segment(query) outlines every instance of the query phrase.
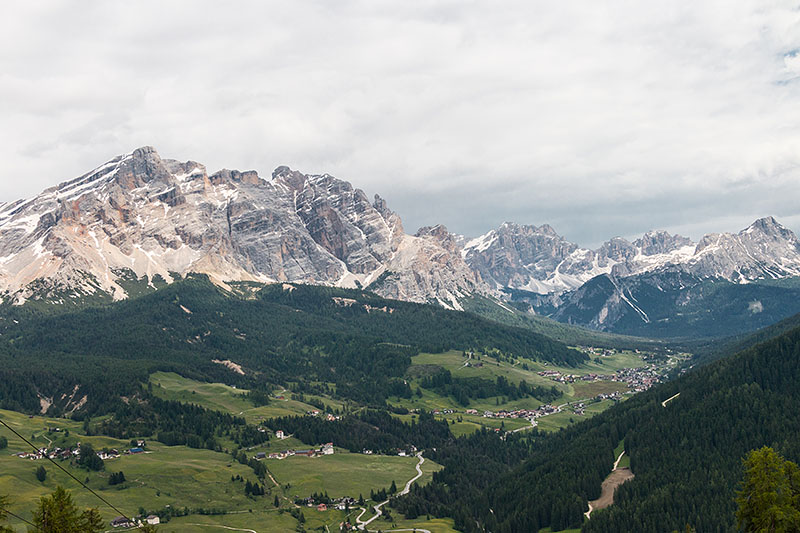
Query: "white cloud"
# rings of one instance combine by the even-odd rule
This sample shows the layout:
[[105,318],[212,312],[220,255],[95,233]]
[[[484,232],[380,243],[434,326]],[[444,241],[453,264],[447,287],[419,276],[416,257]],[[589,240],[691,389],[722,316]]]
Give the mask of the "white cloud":
[[792,221],[800,217],[800,114],[797,52],[800,48],[800,12],[789,2],[742,1],[642,3],[620,2],[236,2],[98,2],[5,2],[0,7],[0,103],[0,200],[31,195],[54,183],[79,175],[107,158],[149,143],[165,157],[200,160],[210,167],[256,168],[264,175],[281,163],[309,172],[329,172],[371,192],[380,192],[406,220],[407,228],[444,221],[452,230],[476,235],[505,220],[549,224],[587,246],[614,234],[630,235],[655,227],[690,228],[697,232],[739,229],[716,224],[768,214]]

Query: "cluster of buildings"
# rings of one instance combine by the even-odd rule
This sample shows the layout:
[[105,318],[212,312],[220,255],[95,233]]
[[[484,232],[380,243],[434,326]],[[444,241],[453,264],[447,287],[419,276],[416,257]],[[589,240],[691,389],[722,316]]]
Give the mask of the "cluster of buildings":
[[46,459],[44,458],[66,460],[79,455],[79,448],[71,449],[73,448],[60,448],[58,447],[53,449],[43,448],[40,449],[36,452],[20,452],[14,455],[20,458],[33,460]]
[[[80,455],[80,443],[74,448],[62,448],[58,447],[50,449],[48,448],[42,448],[35,452],[20,452],[15,454],[18,458],[33,460],[46,459],[44,458],[52,459],[67,460]],[[140,446],[120,451],[116,449],[107,449],[96,451],[97,456],[103,460],[115,459],[120,457],[120,455],[127,455],[144,453],[144,441],[138,441],[142,443]]]
[[299,505],[304,505],[308,507],[315,507],[319,511],[326,511],[330,509],[334,509],[343,511],[358,504],[356,499],[349,497],[344,497],[333,499],[327,499],[323,502],[317,502],[313,497],[303,498],[304,499],[295,500],[295,503]]
[[552,370],[547,370],[536,373],[540,376],[545,377],[553,381],[561,383],[573,383],[577,381],[584,381],[588,382],[599,381],[619,381],[615,375],[606,375],[591,373],[584,375],[564,374],[558,371]]
[[614,391],[616,392],[598,394],[595,398],[595,400],[600,401],[608,399],[613,400],[617,400],[617,401],[622,399],[623,393],[618,391]]
[[122,516],[118,516],[111,521],[110,525],[115,528],[129,528],[138,527],[147,524],[152,525],[156,525],[160,524],[160,518],[156,515],[150,515],[146,517],[137,516],[130,519]]
[[625,368],[617,371],[615,380],[627,383],[630,389],[635,392],[641,392],[647,390],[655,384],[660,382],[662,378],[658,371],[653,367],[645,368]]
[[[609,356],[613,355],[619,351],[613,349],[601,348],[582,346],[578,346],[578,350],[588,355],[601,356]],[[640,354],[639,350],[635,350],[635,353]]]
[[[409,445],[408,449],[395,449],[392,451],[388,451],[387,455],[395,454],[401,457],[409,457],[413,456],[417,453],[418,449],[413,445]],[[372,455],[376,452],[370,449],[363,449],[361,453],[365,455]]]
[[317,449],[287,450],[280,452],[274,452],[267,455],[266,452],[258,452],[254,458],[260,460],[268,458],[271,459],[284,459],[291,456],[298,456],[315,457],[325,455],[330,455],[334,454],[334,448],[333,443],[328,442]]
[[[535,409],[500,410],[495,412],[491,411],[484,411],[482,416],[486,418],[515,418],[528,419],[530,420],[557,412],[557,408],[549,404],[545,404]],[[472,409],[465,410],[466,414],[477,414],[477,410]]]
[[[323,418],[328,421],[338,421],[342,417],[329,413],[325,413]],[[315,409],[306,411],[306,416],[313,416],[318,417],[322,414],[320,410]]]
[[660,382],[662,378],[661,373],[653,365],[641,368],[623,368],[610,375],[591,373],[583,375],[564,374],[558,371],[552,370],[539,371],[538,375],[560,383],[574,383],[578,381],[590,382],[601,381],[612,381],[626,383],[632,392],[640,392],[648,389],[655,384]]

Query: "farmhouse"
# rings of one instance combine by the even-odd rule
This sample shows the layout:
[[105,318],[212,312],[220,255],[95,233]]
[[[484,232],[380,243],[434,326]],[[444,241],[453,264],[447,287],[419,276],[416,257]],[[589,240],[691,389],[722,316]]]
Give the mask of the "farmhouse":
[[118,516],[111,521],[110,525],[115,528],[119,527],[123,527],[127,528],[136,526],[137,525],[129,520],[129,519],[122,516]]
[[296,450],[293,454],[297,456],[301,455],[311,457],[315,455],[315,450]]

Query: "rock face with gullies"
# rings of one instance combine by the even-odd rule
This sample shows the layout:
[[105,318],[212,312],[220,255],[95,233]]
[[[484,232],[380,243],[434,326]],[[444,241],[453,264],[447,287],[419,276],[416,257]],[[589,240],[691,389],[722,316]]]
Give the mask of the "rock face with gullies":
[[[686,238],[662,232],[649,232],[632,243],[616,237],[595,251],[583,251],[585,257],[592,258],[583,275],[597,274],[576,288],[517,296],[531,303],[536,311],[561,321],[620,333],[663,336],[730,334],[762,327],[797,312],[800,308],[792,284],[754,283],[760,280],[773,280],[800,276],[800,240],[771,216],[757,220],[739,233],[706,234],[696,245]],[[556,280],[570,258],[566,258],[547,279]]]
[[404,236],[398,248],[390,260],[375,290],[387,297],[413,301],[427,301],[461,310],[459,300],[476,292],[487,292],[487,288],[478,274],[469,268],[461,256],[461,250],[454,235],[450,234],[443,225],[422,228],[413,236]]
[[[0,205],[0,293],[4,301],[21,302],[33,297],[60,303],[96,293],[125,298],[125,283],[132,277],[171,282],[174,276],[202,272],[221,285],[228,281],[297,282],[369,289],[383,296],[460,308],[462,299],[476,292],[498,296],[510,288],[526,294],[536,310],[560,320],[613,330],[622,321],[647,323],[670,318],[670,314],[712,295],[703,280],[721,280],[743,285],[756,280],[800,276],[800,240],[771,217],[759,219],[740,233],[708,234],[695,244],[685,237],[654,230],[631,242],[616,236],[593,251],[569,242],[548,225],[532,226],[507,223],[469,242],[440,225],[422,228],[412,236],[405,233],[401,219],[379,195],[370,201],[362,191],[330,175],[307,175],[281,165],[266,180],[253,171],[221,170],[209,176],[203,164],[162,159],[153,148],[145,147],[116,158],[82,176],[46,190],[34,198]],[[667,309],[661,319],[652,318]]]
[[395,277],[385,275],[377,291],[416,301],[453,302],[453,296],[482,289],[459,256],[445,263],[455,269],[452,275],[435,271],[453,252],[446,240],[404,235],[401,220],[377,195],[372,205],[362,191],[329,175],[307,175],[279,166],[267,181],[253,171],[222,170],[209,176],[202,164],[162,159],[153,148],[145,147],[115,159],[78,178],[49,189],[34,198],[0,205],[0,287],[6,298],[19,302],[34,296],[57,301],[100,291],[119,299],[127,296],[120,279],[127,275],[172,281],[174,274],[203,273],[218,282],[244,280],[268,282],[283,281],[367,288],[389,269],[412,263],[422,270]]
[[499,228],[466,243],[462,252],[466,262],[494,287],[519,289],[542,294],[551,294],[574,290],[599,275],[624,277],[659,271],[681,271],[700,278],[717,278],[740,283],[762,279],[800,276],[800,242],[794,234],[771,217],[758,220],[737,234],[727,233],[706,235],[696,245],[688,238],[663,231],[650,231],[632,243],[620,237],[612,238],[595,250],[583,249],[561,237],[548,225],[537,227],[505,223]]

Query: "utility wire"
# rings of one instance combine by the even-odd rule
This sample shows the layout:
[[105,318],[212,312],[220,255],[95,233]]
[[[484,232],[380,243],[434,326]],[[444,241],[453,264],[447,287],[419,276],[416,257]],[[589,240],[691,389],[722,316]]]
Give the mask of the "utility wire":
[[[44,453],[43,456],[59,469],[62,471],[84,488],[128,521],[132,523],[133,521],[124,513],[80,480]],[[8,429],[24,442],[30,446],[39,453],[39,448],[24,437],[13,428],[6,423],[1,417],[0,419],[0,423]],[[136,525],[137,529],[142,529],[141,525]]]
[[7,509],[2,509],[2,512],[23,522],[39,530],[39,529],[36,525],[25,519],[13,513]]

